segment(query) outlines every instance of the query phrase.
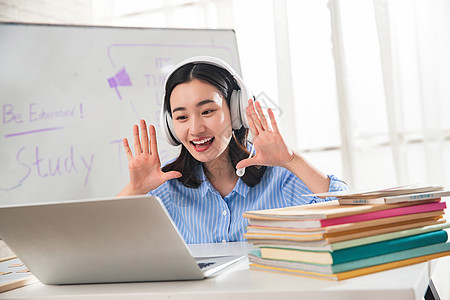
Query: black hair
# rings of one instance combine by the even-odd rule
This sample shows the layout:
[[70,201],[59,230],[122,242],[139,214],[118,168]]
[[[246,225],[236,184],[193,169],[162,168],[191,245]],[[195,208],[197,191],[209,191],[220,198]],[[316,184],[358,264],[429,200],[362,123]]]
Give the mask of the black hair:
[[[165,87],[164,110],[171,113],[170,101],[170,97],[173,90],[177,85],[191,81],[195,79],[205,82],[214,86],[225,99],[229,108],[230,104],[231,95],[234,90],[239,90],[239,87],[230,73],[225,69],[206,63],[190,63],[180,67],[172,73],[168,79]],[[202,184],[198,177],[199,171],[203,164],[194,158],[182,144],[180,154],[176,160],[164,166],[162,170],[165,172],[173,170],[178,171],[183,175],[178,179],[184,186],[192,188],[197,188]],[[229,160],[235,169],[238,162],[248,157],[249,153],[246,147],[247,143],[248,129],[243,127],[237,130],[233,130],[233,135],[229,144]],[[266,166],[250,166],[246,168],[245,174],[241,178],[248,186],[252,187],[258,184],[261,180],[266,170]],[[203,168],[206,175],[208,174],[207,168]]]

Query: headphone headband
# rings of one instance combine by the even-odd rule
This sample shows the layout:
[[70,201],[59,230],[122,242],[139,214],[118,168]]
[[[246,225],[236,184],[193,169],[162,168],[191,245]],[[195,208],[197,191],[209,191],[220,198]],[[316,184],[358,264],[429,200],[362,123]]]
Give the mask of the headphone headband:
[[249,129],[248,121],[246,115],[246,109],[248,105],[248,100],[253,99],[253,95],[242,79],[229,64],[222,60],[215,57],[207,56],[196,56],[185,59],[173,67],[167,76],[164,83],[164,91],[161,112],[161,126],[163,129],[164,135],[169,144],[176,146],[182,143],[177,136],[173,128],[173,121],[170,112],[165,111],[165,99],[167,83],[174,72],[183,66],[192,63],[203,63],[219,67],[228,71],[235,80],[240,89],[241,90],[233,90],[230,101],[230,111],[232,124],[232,128],[235,130],[239,129],[243,126]]

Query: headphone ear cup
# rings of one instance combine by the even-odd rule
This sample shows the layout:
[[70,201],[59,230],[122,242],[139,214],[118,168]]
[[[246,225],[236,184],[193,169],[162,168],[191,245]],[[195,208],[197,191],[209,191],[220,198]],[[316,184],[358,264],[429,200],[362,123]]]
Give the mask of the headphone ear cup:
[[234,90],[232,93],[230,100],[230,110],[232,129],[237,130],[241,128],[243,124],[242,122],[241,113],[241,91],[239,90]]
[[171,145],[176,146],[181,144],[181,142],[176,135],[173,126],[173,121],[169,113],[165,111],[162,120],[162,125],[164,133],[166,139]]
[[241,118],[242,126],[248,129],[249,128],[250,128],[246,112],[248,106],[249,106],[248,102],[249,98],[246,97],[250,96],[252,97],[252,96],[241,92],[240,95],[240,102],[239,100]]
[[246,99],[245,94],[240,90],[234,90],[231,96],[230,101],[230,110],[232,127],[235,131],[242,127],[249,128],[249,125],[246,113],[246,110],[248,106],[248,99]]

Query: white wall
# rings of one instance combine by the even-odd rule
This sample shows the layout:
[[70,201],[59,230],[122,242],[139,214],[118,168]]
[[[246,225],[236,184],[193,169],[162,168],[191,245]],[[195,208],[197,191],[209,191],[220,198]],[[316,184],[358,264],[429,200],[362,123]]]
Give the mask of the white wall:
[[59,1],[45,0],[0,0],[0,21],[7,22],[47,23],[74,24],[92,24],[92,0],[63,0]]

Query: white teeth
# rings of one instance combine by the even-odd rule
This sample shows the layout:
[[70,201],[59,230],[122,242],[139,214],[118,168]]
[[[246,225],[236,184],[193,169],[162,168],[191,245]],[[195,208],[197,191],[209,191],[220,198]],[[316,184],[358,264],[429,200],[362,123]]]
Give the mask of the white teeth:
[[196,144],[196,145],[205,143],[210,141],[211,140],[213,139],[211,138],[207,138],[209,139],[206,139],[198,141],[192,141],[192,143]]

